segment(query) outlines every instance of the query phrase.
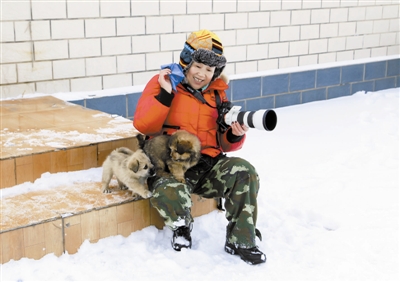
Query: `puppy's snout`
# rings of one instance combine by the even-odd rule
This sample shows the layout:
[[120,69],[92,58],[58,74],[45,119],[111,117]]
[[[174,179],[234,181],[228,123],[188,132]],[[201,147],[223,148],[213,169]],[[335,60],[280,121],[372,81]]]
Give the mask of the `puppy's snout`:
[[154,168],[150,168],[149,171],[149,176],[152,177],[156,175],[156,172]]

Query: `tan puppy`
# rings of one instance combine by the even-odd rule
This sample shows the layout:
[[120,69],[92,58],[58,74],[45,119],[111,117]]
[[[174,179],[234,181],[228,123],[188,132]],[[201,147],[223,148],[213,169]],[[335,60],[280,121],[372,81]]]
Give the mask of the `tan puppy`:
[[103,193],[110,193],[109,184],[113,175],[115,175],[118,181],[119,189],[129,189],[133,195],[137,194],[144,198],[148,198],[152,196],[152,194],[148,189],[147,181],[148,177],[154,176],[154,167],[149,158],[142,149],[139,149],[134,152],[128,148],[120,147],[111,152],[111,153],[106,159],[103,164],[102,185]]
[[143,149],[150,158],[155,167],[156,175],[159,176],[167,176],[168,174],[166,170],[168,168],[170,173],[181,183],[185,183],[184,174],[189,168],[197,164],[200,158],[201,145],[199,139],[195,135],[183,130],[178,130],[170,136],[166,135],[160,135],[146,141]]

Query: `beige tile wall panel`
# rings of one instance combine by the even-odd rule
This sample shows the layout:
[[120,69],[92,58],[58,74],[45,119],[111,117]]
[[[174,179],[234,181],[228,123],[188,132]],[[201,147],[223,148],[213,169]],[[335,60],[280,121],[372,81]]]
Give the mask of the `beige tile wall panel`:
[[118,18],[116,19],[117,31],[117,36],[132,35],[136,35],[145,34],[145,17],[135,17],[133,18]]
[[72,78],[75,77],[82,77],[86,75],[85,67],[85,59],[71,59],[69,60],[58,60],[53,62],[53,69],[54,79]]
[[395,45],[396,43],[397,34],[393,32],[391,33],[389,33],[381,34],[380,41],[380,45],[385,45],[383,46],[391,45]]
[[200,14],[211,13],[212,11],[212,1],[206,1],[202,2],[194,1],[187,1],[187,13],[190,14]]
[[246,45],[257,44],[258,42],[258,29],[249,29],[245,32],[242,30],[238,30],[237,33],[236,39],[237,45]]
[[318,10],[312,10],[311,13],[311,24],[318,24],[325,23],[329,23],[329,21],[330,9],[320,9]]
[[17,82],[17,71],[16,64],[6,64],[0,66],[0,84],[9,83],[13,83]]
[[258,11],[259,9],[259,3],[254,1],[239,1],[237,4],[237,11],[240,12]]
[[85,20],[85,30],[86,38],[93,37],[98,37],[115,36],[116,34],[115,19],[109,18],[111,19],[89,19]]
[[321,1],[321,7],[323,8],[327,8],[327,7],[331,8],[336,7],[340,7],[340,0],[332,0],[328,1]]
[[161,35],[160,38],[160,50],[163,51],[172,51],[181,48],[183,48],[182,42],[185,42],[186,38],[186,35],[183,33],[180,33],[176,34],[169,34]]
[[[223,39],[221,36],[221,32],[223,31],[225,23],[225,19],[224,15],[220,14],[215,14],[209,15],[204,14],[200,15],[200,24],[201,28],[218,31],[218,35],[221,39],[221,42]],[[224,42],[224,46],[228,46],[230,44],[226,45],[225,40]]]
[[270,13],[268,12],[252,12],[251,14],[250,12],[248,18],[249,22],[248,24],[249,28],[255,28],[268,27],[269,25]]
[[237,13],[233,14],[226,14],[225,17],[225,28],[228,29],[242,29],[247,27],[248,19],[248,14],[246,13]]
[[160,44],[158,35],[145,35],[141,36],[133,36],[132,39],[132,53],[136,53],[155,52],[160,51],[159,48]]
[[380,34],[373,34],[369,35],[365,35],[364,38],[364,43],[363,47],[365,48],[378,47],[379,45],[380,38]]
[[270,21],[270,25],[273,26],[286,26],[290,25],[290,20],[291,12],[289,11],[273,11],[271,12]]
[[36,88],[38,93],[50,94],[66,92],[70,92],[70,85],[69,80],[51,80],[53,81],[37,82],[36,84]]
[[310,40],[309,43],[309,52],[310,54],[321,53],[327,52],[328,48],[328,39],[319,39],[317,40]]
[[236,12],[236,8],[237,4],[233,1],[213,1],[212,5],[213,7],[213,13],[225,13]]
[[256,45],[249,45],[247,48],[247,59],[250,60],[257,60],[264,59],[268,58],[268,44],[258,44]]
[[289,41],[294,42],[299,40],[300,38],[300,27],[298,26],[291,26],[287,27],[281,27],[280,30],[280,41]]
[[108,74],[112,74],[116,73],[116,57],[112,56],[113,57],[105,57],[87,58],[86,61],[86,74],[89,76]]
[[55,40],[53,41],[39,41],[34,43],[35,49],[35,60],[39,61],[50,60],[62,59],[66,59],[69,57],[68,50],[68,41],[66,40]]
[[35,84],[33,83],[25,83],[21,84],[1,85],[2,91],[1,96],[4,100],[4,98],[8,98],[21,97],[21,95],[29,93],[35,93]]
[[234,47],[226,47],[224,50],[224,54],[225,52],[227,57],[228,56],[234,59],[231,59],[231,62],[236,62],[241,61],[246,58],[246,46],[238,46]]
[[353,8],[349,8],[348,19],[350,21],[357,21],[364,20],[366,15],[366,8],[364,7],[351,7]]
[[50,27],[50,21],[48,20],[38,20],[36,21],[31,21],[31,26],[32,40],[47,40],[51,38]]
[[250,62],[245,62],[237,63],[236,66],[236,70],[238,74],[241,73],[245,73],[256,72],[257,70],[257,62],[255,61],[248,61]]
[[169,33],[173,32],[173,17],[171,16],[164,16],[154,17],[148,16],[150,17],[146,17],[146,33],[149,34],[156,34]]
[[30,33],[30,22],[28,21],[16,21],[15,23],[14,21],[15,40],[18,41],[29,41],[31,37]]
[[100,16],[103,17],[125,17],[130,16],[130,1],[100,1]]
[[280,28],[274,27],[271,27],[267,28],[263,28],[259,30],[259,41],[260,43],[264,43],[279,42],[280,32]]
[[102,51],[102,56],[115,55],[130,54],[131,52],[131,38],[130,36],[127,36],[123,37],[107,38],[103,38],[101,39]]
[[32,44],[28,42],[20,42],[18,43],[4,43],[0,44],[0,46],[2,54],[2,63],[26,62],[31,61],[32,61]]
[[142,0],[132,0],[131,3],[131,15],[134,16],[139,16],[158,15],[160,10],[159,3],[158,1],[152,2],[145,2]]
[[48,80],[52,79],[52,66],[51,62],[35,62],[33,63],[27,63],[17,64],[18,80],[20,82],[26,82],[37,81]]
[[59,19],[66,18],[67,15],[66,10],[66,1],[60,0],[62,1],[33,1],[31,2],[32,8],[32,17],[34,20],[39,19]]
[[290,42],[289,45],[289,56],[295,56],[304,55],[308,54],[309,46],[309,41],[297,41],[295,42]]
[[339,31],[339,24],[337,23],[330,23],[328,24],[321,24],[320,29],[320,38],[335,37],[338,35]]
[[95,38],[91,39],[83,39],[69,40],[69,52],[70,58],[77,58],[92,57],[101,56],[101,39],[99,38]]
[[[397,1],[338,1],[254,1],[210,1],[202,2],[190,1],[175,3],[144,1],[64,1],[32,1],[32,9],[29,1],[7,1],[2,4],[2,72],[8,64],[34,63],[38,61],[51,63],[54,76],[44,80],[40,75],[38,81],[36,78],[40,71],[29,73],[21,80],[15,79],[21,77],[14,72],[2,74],[2,97],[15,97],[26,93],[45,92],[91,91],[106,89],[121,79],[124,86],[128,81],[120,77],[115,80],[111,78],[113,74],[129,74],[133,85],[145,84],[153,72],[145,62],[146,55],[157,52],[169,51],[173,52],[171,61],[177,62],[183,42],[190,31],[205,28],[215,31],[221,39],[228,54],[235,54],[234,49],[229,51],[227,47],[236,47],[245,45],[247,54],[253,46],[269,43],[298,43],[308,41],[311,51],[307,54],[291,50],[286,56],[276,57],[271,46],[268,51],[272,56],[269,62],[280,61],[277,67],[292,65],[297,60],[300,65],[394,55],[398,54],[399,42],[399,27],[398,20],[400,6]],[[141,55],[132,67],[122,63],[122,59],[117,58],[118,71],[96,73],[91,70],[87,73],[86,59],[92,58]],[[261,55],[259,60],[253,55],[251,60],[246,55],[239,60],[235,57],[228,57],[228,64],[224,71],[229,75],[248,69],[253,69],[253,60],[257,60],[257,71],[268,69],[272,64],[265,62],[266,58]],[[313,40],[329,39],[329,49],[321,53],[315,53],[317,49]],[[75,67],[59,62],[77,58],[84,59],[83,65]],[[126,43],[124,37],[131,37],[131,51]],[[343,50],[341,40],[342,36],[347,39]],[[316,56],[322,60],[307,60]],[[104,75],[111,75],[105,83]],[[53,81],[65,80],[61,83],[49,83]],[[360,40],[364,44],[359,48]]]
[[91,91],[95,90],[99,90],[103,89],[102,79],[101,75],[97,77],[79,78],[70,80],[71,86],[71,92]]
[[269,46],[269,58],[282,57],[288,56],[289,52],[289,43],[287,42],[285,43],[271,43]]
[[84,30],[85,22],[84,20],[78,19],[76,20],[52,20],[51,23],[51,29],[52,39],[65,39],[84,38],[85,36]]
[[13,22],[9,21],[11,22],[2,22],[1,30],[2,34],[2,35],[0,38],[0,42],[12,42],[15,40],[14,27],[14,22]]
[[299,66],[304,66],[313,64],[317,64],[318,62],[318,56],[316,55],[308,55],[304,56],[300,56],[299,61]]
[[132,85],[132,75],[130,74],[120,74],[118,75],[111,75],[103,76],[103,88],[105,89],[109,89],[123,87],[128,87]]
[[130,72],[134,72],[139,71],[145,69],[145,55],[143,54],[138,54],[136,55],[125,55],[117,56],[117,72],[119,73]]
[[67,0],[67,8],[68,18],[90,18],[99,17],[99,2],[97,1],[75,1]]
[[159,70],[163,64],[169,64],[172,60],[173,56],[172,52],[160,52],[158,53],[151,53],[146,55],[146,69],[149,70]]
[[283,0],[282,1],[282,9],[285,10],[290,10],[301,9],[302,7],[302,1]]
[[30,20],[31,18],[30,2],[26,1],[2,1],[1,6],[2,10],[1,15],[1,20],[3,21],[18,20]]
[[321,8],[321,1],[303,1],[302,6],[303,9],[312,9]]
[[291,24],[294,25],[310,24],[311,22],[311,10],[296,10],[291,12]]
[[300,33],[301,31],[301,40],[310,39],[315,39],[319,38],[320,30],[320,25],[316,24],[312,25],[301,26]]
[[172,15],[185,14],[186,12],[186,2],[188,1],[175,1],[173,6],[172,4],[167,1],[160,1],[160,15]]
[[[199,22],[199,15],[178,15],[174,16],[174,33],[187,32],[189,33],[195,30],[199,30],[200,29]],[[180,42],[185,42],[185,39],[182,41]]]
[[150,76],[150,78],[159,73],[159,71],[146,71],[148,72],[133,73],[133,81],[134,85],[143,85],[147,83]]

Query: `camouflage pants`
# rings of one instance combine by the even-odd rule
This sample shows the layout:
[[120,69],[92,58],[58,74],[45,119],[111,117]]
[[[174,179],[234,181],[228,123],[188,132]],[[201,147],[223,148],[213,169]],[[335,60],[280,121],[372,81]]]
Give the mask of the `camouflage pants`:
[[245,160],[237,157],[228,157],[224,156],[215,163],[211,163],[206,169],[200,164],[187,172],[186,175],[187,185],[176,181],[173,177],[155,179],[151,184],[153,191],[153,196],[150,200],[153,207],[156,208],[165,221],[166,226],[174,230],[180,226],[184,225],[189,226],[193,219],[190,213],[190,209],[192,205],[191,197],[191,193],[197,194],[205,198],[225,198],[224,207],[226,211],[226,217],[228,221],[226,236],[227,241],[243,247],[253,247],[256,245],[255,240],[255,231],[257,215],[257,196],[259,188],[259,180],[258,175],[253,166]]

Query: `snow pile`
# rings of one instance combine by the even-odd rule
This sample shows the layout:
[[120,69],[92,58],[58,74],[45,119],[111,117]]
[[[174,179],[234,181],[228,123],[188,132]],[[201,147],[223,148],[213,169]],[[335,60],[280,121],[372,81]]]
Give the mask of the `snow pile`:
[[[267,132],[253,129],[249,131],[245,146],[241,151],[230,154],[246,158],[255,165],[260,175],[261,185],[257,226],[263,234],[263,240],[258,247],[267,254],[267,263],[259,266],[250,266],[223,251],[226,222],[223,213],[217,211],[195,219],[192,249],[175,252],[170,245],[171,232],[167,229],[159,230],[152,226],[133,233],[128,237],[117,236],[104,239],[95,244],[84,242],[77,254],[58,257],[51,254],[37,260],[25,258],[3,264],[1,270],[1,281],[48,280],[72,281],[129,280],[175,280],[247,280],[399,280],[399,88],[370,93],[357,93],[352,96],[277,109],[278,123],[275,131]],[[90,179],[100,177],[96,169],[84,172],[52,175],[44,174],[40,180],[45,182],[77,180],[81,178]],[[12,193],[10,188],[2,193]],[[30,184],[21,184],[28,189]]]

